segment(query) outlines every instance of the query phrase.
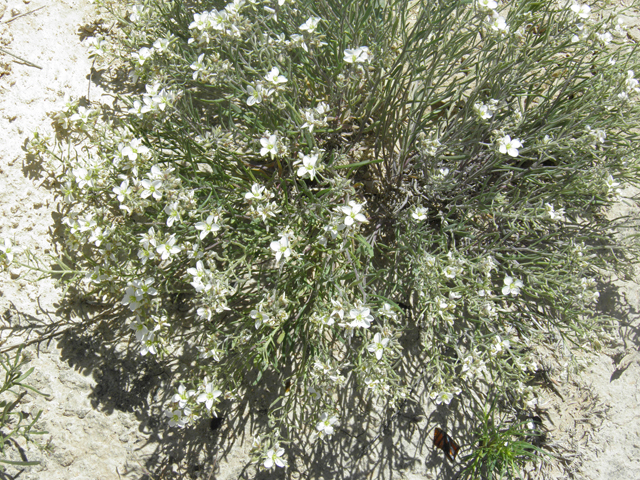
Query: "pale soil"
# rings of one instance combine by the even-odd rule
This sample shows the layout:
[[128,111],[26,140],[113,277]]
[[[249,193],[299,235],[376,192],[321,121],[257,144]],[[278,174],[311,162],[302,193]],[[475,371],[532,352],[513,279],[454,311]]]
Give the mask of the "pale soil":
[[[206,423],[185,431],[170,430],[157,409],[161,388],[170,380],[167,372],[139,354],[117,355],[114,349],[80,330],[72,330],[28,349],[34,371],[30,383],[51,396],[47,399],[30,394],[19,408],[26,413],[44,410],[38,427],[50,432],[43,439],[46,449],[19,441],[24,459],[41,461],[41,465],[20,470],[10,467],[5,478],[37,479],[202,478],[230,479],[243,478],[404,478],[409,479],[452,478],[440,452],[433,450],[431,435],[434,422],[454,413],[444,408],[435,409],[429,402],[409,407],[384,429],[367,430],[354,419],[327,444],[306,448],[296,445],[288,446],[289,471],[258,475],[250,464],[251,426],[264,424],[264,414],[254,413],[264,407],[260,398],[245,402],[243,414],[228,417],[219,430],[212,432]],[[50,131],[51,121],[46,113],[60,109],[67,94],[75,98],[87,96],[92,61],[88,59],[79,28],[94,21],[94,6],[88,0],[20,1],[10,0],[0,24],[0,47],[42,67],[27,66],[0,52],[0,236],[15,236],[16,243],[42,253],[49,252],[49,228],[56,217],[56,205],[50,192],[43,188],[37,170],[26,168],[22,145],[31,130]],[[540,402],[551,443],[555,444],[566,470],[551,468],[541,478],[567,478],[570,470],[577,479],[640,479],[639,328],[640,293],[637,284],[613,284],[608,286],[602,303],[619,314],[624,344],[599,356],[581,355],[565,368],[548,358],[556,391],[544,389]],[[40,323],[39,333],[52,334],[56,330],[45,327],[68,315],[75,319],[91,315],[91,305],[80,303],[62,311],[59,304],[60,293],[49,279],[34,284],[26,272],[15,269],[0,274],[0,303],[3,349],[37,333],[26,328]],[[4,25],[15,8],[23,13],[45,5],[42,9]],[[14,445],[6,448],[11,459],[20,459],[20,451]],[[91,84],[91,101],[98,101],[102,92]],[[575,362],[585,369],[576,373]]]

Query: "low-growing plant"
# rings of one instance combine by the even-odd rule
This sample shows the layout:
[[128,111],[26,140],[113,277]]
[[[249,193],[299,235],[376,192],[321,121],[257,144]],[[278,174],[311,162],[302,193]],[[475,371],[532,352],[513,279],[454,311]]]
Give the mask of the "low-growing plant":
[[[538,368],[537,346],[562,343],[597,350],[610,336],[611,319],[597,311],[597,280],[609,272],[625,273],[638,249],[615,234],[625,219],[608,219],[606,210],[622,197],[623,187],[638,184],[638,57],[620,21],[599,6],[560,1],[427,0],[236,0],[227,4],[217,1],[102,2],[117,29],[87,40],[96,61],[124,85],[110,105],[72,101],[54,115],[55,138],[35,133],[26,149],[44,162],[61,203],[62,222],[57,274],[68,287],[113,306],[116,331],[132,330],[142,355],[155,355],[159,362],[197,349],[199,356],[189,373],[174,379],[178,390],[166,412],[171,426],[185,426],[198,417],[217,415],[222,400],[238,398],[269,378],[271,430],[257,432],[256,457],[266,468],[286,466],[286,451],[279,443],[301,436],[329,439],[349,417],[344,397],[355,389],[392,409],[415,396],[412,387],[423,379],[436,405],[491,388],[525,408],[533,389],[526,384]],[[28,253],[31,267],[46,269],[34,255]],[[410,364],[424,363],[418,374]]]
[[32,441],[32,436],[46,434],[47,432],[35,429],[35,425],[41,417],[41,409],[26,422],[23,412],[17,410],[24,396],[30,391],[46,396],[33,387],[24,382],[34,372],[34,366],[23,372],[28,360],[22,351],[24,346],[20,345],[14,352],[6,352],[0,353],[0,365],[4,372],[4,376],[0,381],[0,465],[29,466],[38,465],[38,461],[21,461],[8,459],[5,452],[6,447],[18,438],[23,438],[27,441]]
[[510,419],[499,412],[496,400],[482,404],[482,408],[473,408],[474,419],[477,424],[476,428],[472,435],[474,441],[470,448],[470,453],[462,459],[464,467],[459,478],[479,479],[525,478],[525,467],[538,462],[548,460],[551,454],[540,446],[545,435],[543,429],[542,420],[535,415],[525,419]]

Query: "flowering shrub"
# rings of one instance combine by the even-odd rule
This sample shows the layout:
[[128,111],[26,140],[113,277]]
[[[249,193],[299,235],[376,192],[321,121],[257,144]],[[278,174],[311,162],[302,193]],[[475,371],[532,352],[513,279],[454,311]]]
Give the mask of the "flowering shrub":
[[[596,311],[598,276],[625,268],[636,250],[612,235],[621,222],[603,214],[639,176],[634,147],[638,140],[638,60],[621,24],[610,15],[584,4],[550,1],[376,0],[353,2],[334,0],[236,0],[226,5],[216,1],[104,2],[118,26],[109,37],[89,38],[92,55],[129,84],[110,106],[72,102],[53,116],[58,135],[53,141],[37,133],[27,146],[31,153],[42,157],[63,203],[65,283],[113,305],[144,355],[154,355],[161,361],[190,349],[201,352],[189,375],[175,379],[176,393],[166,411],[170,426],[185,426],[198,417],[217,415],[223,401],[239,397],[266,375],[277,379],[269,431],[257,432],[256,451],[264,468],[286,466],[286,449],[279,444],[303,434],[328,442],[349,416],[341,399],[353,387],[393,408],[412,398],[417,381],[426,380],[434,403],[449,405],[456,397],[474,401],[490,384],[498,396],[524,408],[532,393],[527,383],[538,370],[537,346],[566,341],[585,348],[598,348],[606,338],[609,319]],[[415,378],[412,354],[427,366]]]

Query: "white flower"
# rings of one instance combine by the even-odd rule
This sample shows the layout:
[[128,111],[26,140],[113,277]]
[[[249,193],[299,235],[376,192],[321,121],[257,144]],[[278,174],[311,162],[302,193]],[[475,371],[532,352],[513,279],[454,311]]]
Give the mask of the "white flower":
[[612,193],[619,194],[620,192],[620,187],[619,189],[620,183],[615,181],[614,177],[610,174],[609,174],[605,181],[605,183],[608,189],[608,193]]
[[286,466],[286,464],[282,458],[284,454],[284,449],[276,446],[276,448],[268,450],[266,454],[266,458],[263,464],[265,468],[270,469],[275,465],[282,468]]
[[311,133],[315,127],[324,127],[328,125],[327,120],[326,112],[329,110],[329,106],[325,102],[320,102],[317,107],[308,109],[304,109],[301,113],[305,120],[305,123],[301,127],[302,129],[307,128]]
[[254,200],[258,201],[265,200],[268,198],[271,198],[266,191],[266,187],[256,183],[252,185],[250,192],[245,193],[245,200],[250,201]]
[[149,47],[144,47],[140,49],[138,53],[133,53],[132,56],[137,62],[139,66],[143,66],[146,60],[150,58],[153,53],[153,49],[147,48]]
[[171,256],[178,253],[183,249],[178,245],[176,245],[176,240],[174,235],[172,235],[163,243],[159,244],[156,248],[156,252],[160,255],[162,260],[167,260]]
[[135,322],[132,323],[129,327],[129,328],[135,332],[136,338],[138,341],[142,341],[145,336],[150,332],[144,323],[140,321],[139,317],[137,317]]
[[370,309],[365,307],[355,308],[349,312],[349,316],[352,320],[348,325],[349,327],[354,328],[360,327],[365,328],[369,328],[374,318],[370,313]]
[[571,6],[571,10],[582,19],[587,19],[590,15],[591,9],[588,5],[575,3],[575,4]]
[[613,38],[612,34],[608,32],[603,32],[605,33],[596,33],[596,36],[599,41],[604,45],[608,45],[613,39]]
[[181,427],[185,426],[187,422],[185,417],[183,419],[182,412],[179,408],[174,410],[165,412],[166,417],[170,418],[169,425],[172,427],[177,426]]
[[140,20],[142,16],[146,13],[145,10],[145,6],[143,5],[136,5],[132,7],[132,11],[130,15],[130,20],[135,23],[136,22]]
[[422,221],[426,219],[427,217],[428,209],[424,207],[420,206],[416,206],[414,210],[411,215],[411,217],[418,221]]
[[627,73],[627,77],[625,81],[625,87],[627,92],[629,93],[633,92],[636,93],[640,93],[640,89],[639,82],[638,80],[634,78],[634,71],[630,69]]
[[311,180],[314,180],[315,176],[318,171],[316,164],[319,159],[320,151],[316,150],[310,155],[304,155],[301,153],[299,153],[300,160],[296,161],[296,165],[302,163],[299,167],[297,173],[298,177],[304,177],[308,175]]
[[494,10],[498,7],[497,2],[493,0],[476,0],[475,4],[478,9],[486,12]]
[[125,291],[125,294],[121,301],[122,304],[128,307],[131,311],[135,311],[139,305],[139,301],[138,297],[135,292],[135,288],[132,286],[128,286]]
[[507,154],[513,157],[518,157],[519,153],[518,149],[522,147],[522,142],[518,139],[511,139],[510,135],[506,135],[498,140],[499,153]]
[[258,307],[258,309],[253,309],[250,313],[251,318],[255,320],[255,328],[258,329],[264,322],[264,324],[268,323],[271,319],[269,315],[261,310],[261,307]]
[[350,201],[348,206],[344,206],[340,207],[341,210],[345,217],[343,221],[344,225],[349,226],[353,225],[355,221],[363,223],[368,223],[367,218],[360,212],[364,204],[360,204],[354,201]]
[[0,245],[0,249],[8,261],[8,264],[12,262],[14,258],[14,254],[19,253],[19,249],[13,246],[11,240],[5,237],[4,241],[4,245]]
[[435,403],[439,405],[443,403],[449,405],[451,401],[454,397],[454,394],[450,392],[442,391],[444,392],[439,392],[435,400]]
[[200,239],[203,240],[210,233],[214,234],[219,231],[222,227],[219,223],[219,215],[209,215],[206,221],[196,223],[195,226],[196,230],[201,230]]
[[355,49],[344,49],[344,61],[348,63],[359,63],[370,62],[372,57],[370,50],[366,46],[362,46]]
[[93,182],[91,173],[84,168],[73,168],[72,172],[80,189],[84,189],[86,186],[91,187],[93,186]]
[[270,154],[272,158],[278,155],[278,139],[275,134],[271,135],[267,134],[267,136],[263,137],[260,141],[262,147],[260,151],[261,156],[265,156],[268,154]]
[[87,124],[91,120],[91,116],[94,114],[95,110],[86,108],[82,106],[80,106],[75,114],[70,117],[71,122],[78,122],[81,124]]
[[313,16],[312,16],[303,24],[298,28],[302,31],[307,31],[310,33],[314,33],[317,28],[318,25],[321,20],[321,18]]
[[157,180],[144,179],[140,183],[143,188],[141,195],[140,193],[141,198],[146,198],[152,195],[154,199],[159,200],[161,199],[163,194],[161,190],[163,185],[161,180]]
[[377,312],[381,315],[386,316],[390,318],[395,319],[397,318],[398,314],[389,303],[385,302],[382,308]]
[[482,120],[487,120],[493,117],[494,113],[497,111],[499,102],[493,99],[490,99],[489,104],[485,104],[481,102],[476,102],[473,107],[473,109],[477,116]]
[[505,18],[501,16],[494,11],[493,14],[492,21],[490,21],[490,28],[494,31],[500,33],[504,35],[509,32],[509,27],[506,23]]
[[196,268],[188,268],[186,273],[194,277],[194,282],[202,283],[202,280],[206,277],[207,271],[204,267],[203,261],[199,260],[196,263]]
[[517,279],[514,280],[511,276],[505,276],[504,281],[504,285],[502,291],[503,295],[510,295],[515,296],[519,295],[520,291],[524,284],[521,280]]
[[114,187],[112,191],[116,194],[118,201],[122,203],[126,197],[127,197],[133,192],[129,185],[129,180],[125,179],[119,186]]
[[496,334],[490,351],[493,356],[498,355],[510,348],[510,344],[509,340],[502,340],[500,336]]
[[316,425],[316,429],[318,430],[320,435],[329,438],[333,435],[334,431],[333,425],[339,420],[334,416],[330,416],[325,412],[320,415],[320,422]]
[[448,265],[444,268],[443,273],[447,278],[451,279],[455,278],[458,272],[458,268],[454,266],[450,265]]
[[270,71],[265,77],[266,80],[273,85],[277,87],[279,85],[283,84],[287,82],[287,78],[282,75],[281,76],[279,70],[277,67],[273,67]]
[[204,62],[204,58],[205,54],[204,53],[199,55],[198,59],[194,63],[190,65],[190,68],[195,71],[194,72],[192,76],[193,80],[197,80],[198,77],[200,73],[205,73],[206,71],[206,66]]
[[154,42],[153,46],[155,50],[159,52],[163,52],[167,50],[169,46],[170,42],[170,40],[165,38],[159,38]]
[[289,241],[287,236],[282,236],[279,240],[271,242],[270,247],[274,252],[276,259],[276,265],[284,256],[285,260],[291,256],[292,252],[290,246]]
[[205,403],[206,408],[210,411],[213,406],[214,402],[222,393],[220,390],[214,389],[213,383],[206,383],[204,392],[200,394],[197,398],[197,403]]
[[553,205],[549,203],[545,203],[545,207],[546,213],[549,217],[552,220],[557,221],[555,220],[560,220],[562,215],[564,214],[564,209],[562,208],[556,211]]
[[140,352],[142,356],[146,356],[149,353],[153,355],[157,354],[157,350],[156,346],[155,335],[153,332],[148,332],[142,339],[141,351]]
[[143,280],[134,279],[132,282],[132,285],[135,289],[135,294],[138,300],[141,300],[144,296],[149,295],[153,295],[154,297],[158,293],[156,289],[152,287],[154,280],[152,277],[148,277]]
[[135,161],[138,157],[138,155],[145,156],[149,154],[149,148],[143,145],[141,139],[132,139],[130,143],[122,149],[122,155],[128,157],[130,161]]
[[168,227],[172,227],[176,220],[180,222],[180,211],[178,202],[174,202],[165,206],[164,211],[168,216],[166,223]]
[[252,106],[252,105],[261,103],[265,97],[269,97],[273,93],[273,89],[265,89],[261,83],[259,83],[254,87],[250,85],[246,88],[249,94],[247,101],[247,105]]
[[385,349],[389,343],[390,339],[386,337],[383,338],[380,333],[376,333],[373,340],[373,343],[367,347],[370,352],[376,355],[377,360],[381,360]]
[[180,408],[184,408],[187,404],[190,398],[195,395],[196,392],[193,390],[187,390],[185,386],[182,383],[178,388],[178,393],[174,394],[173,398],[173,402],[177,403]]

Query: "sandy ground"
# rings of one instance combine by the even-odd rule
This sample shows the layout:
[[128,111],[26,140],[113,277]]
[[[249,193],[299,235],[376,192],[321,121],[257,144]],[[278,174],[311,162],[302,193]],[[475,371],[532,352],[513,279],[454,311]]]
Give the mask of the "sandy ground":
[[[27,348],[35,372],[30,383],[51,396],[47,399],[29,394],[19,408],[26,414],[44,410],[38,427],[48,431],[38,446],[21,442],[6,449],[10,458],[41,461],[39,466],[20,469],[10,467],[5,478],[42,479],[202,478],[207,479],[268,478],[402,478],[409,479],[452,478],[451,472],[431,445],[432,419],[448,413],[426,405],[408,409],[382,430],[356,435],[357,427],[349,424],[334,437],[333,443],[308,449],[291,446],[288,459],[292,468],[272,474],[258,473],[250,463],[250,427],[265,419],[249,410],[227,420],[215,431],[206,423],[181,432],[169,430],[156,406],[162,386],[169,381],[167,373],[150,359],[142,360],[139,356],[118,354],[120,347],[110,346],[80,331],[72,330]],[[100,100],[101,91],[88,80],[92,64],[81,41],[82,29],[95,19],[95,7],[88,0],[0,0],[0,12],[7,7],[0,22],[0,47],[42,68],[29,65],[0,52],[0,236],[8,236],[36,252],[49,253],[49,230],[57,213],[54,198],[42,185],[37,171],[27,168],[22,147],[31,130],[50,131],[52,121],[46,114],[61,108],[66,94],[76,98],[89,95],[92,101]],[[550,436],[562,458],[543,478],[573,478],[630,480],[640,478],[640,406],[639,401],[640,357],[640,290],[637,284],[615,282],[608,286],[602,303],[620,318],[620,345],[599,356],[567,355],[558,363],[550,364],[550,376],[556,388],[543,390],[540,401]],[[50,280],[31,283],[29,273],[16,268],[0,274],[1,350],[40,333],[55,334],[55,324],[63,315],[90,316],[90,305],[75,305],[72,311],[59,309],[60,293]],[[45,6],[33,13],[7,20]]]

